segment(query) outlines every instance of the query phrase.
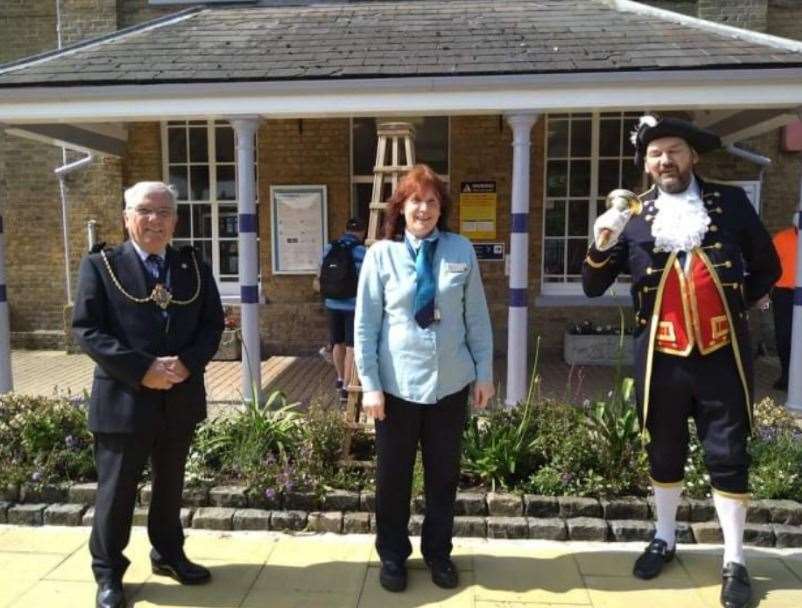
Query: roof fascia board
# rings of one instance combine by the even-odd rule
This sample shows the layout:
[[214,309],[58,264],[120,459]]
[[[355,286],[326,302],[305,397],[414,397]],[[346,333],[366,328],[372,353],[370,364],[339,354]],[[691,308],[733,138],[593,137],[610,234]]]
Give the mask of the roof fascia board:
[[126,141],[111,137],[104,136],[93,131],[81,128],[77,126],[64,124],[28,124],[26,125],[6,125],[6,134],[53,145],[62,146],[69,149],[84,153],[99,153],[122,157],[126,151]]
[[395,79],[331,82],[198,84],[8,89],[0,89],[0,121],[9,123],[126,121],[218,117],[240,114],[254,114],[279,118],[297,118],[400,114],[489,114],[502,112],[640,108],[733,109],[749,108],[796,107],[802,105],[802,68],[709,72],[700,71],[591,75],[565,75],[571,78],[543,77],[431,78]]
[[792,51],[802,52],[802,42],[781,37],[739,28],[714,22],[664,9],[653,7],[631,0],[601,0],[615,10],[646,16],[649,16],[671,21],[694,28],[706,30],[719,35],[733,37],[754,43]]

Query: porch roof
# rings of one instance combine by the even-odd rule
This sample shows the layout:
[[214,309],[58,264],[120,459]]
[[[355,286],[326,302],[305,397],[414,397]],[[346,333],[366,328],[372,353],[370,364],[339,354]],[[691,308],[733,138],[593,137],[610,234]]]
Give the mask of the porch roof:
[[311,0],[300,5],[196,8],[64,49],[0,67],[0,88],[143,84],[258,82],[459,76],[518,75],[688,70],[711,70],[802,66],[802,44],[733,28],[728,28],[619,0],[409,0],[377,2],[318,2]]

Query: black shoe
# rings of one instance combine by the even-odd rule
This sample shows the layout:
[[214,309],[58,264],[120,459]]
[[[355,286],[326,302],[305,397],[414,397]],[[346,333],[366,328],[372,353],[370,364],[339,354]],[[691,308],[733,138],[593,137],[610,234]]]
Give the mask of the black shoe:
[[348,398],[349,394],[347,389],[346,388],[342,388],[338,390],[339,396],[339,403],[344,404],[348,402]]
[[666,542],[660,539],[655,538],[646,548],[639,558],[636,560],[633,571],[634,576],[645,580],[655,578],[661,571],[663,566],[674,558],[676,550],[675,547],[669,550]]
[[193,585],[207,583],[211,578],[211,574],[208,569],[192,562],[184,556],[174,561],[169,561],[165,559],[154,559],[152,556],[151,560],[152,568],[152,572],[157,575],[168,576],[185,585]]
[[435,558],[430,560],[426,559],[426,563],[430,570],[431,576],[433,583],[439,587],[446,589],[451,589],[456,588],[459,584],[459,577],[457,569],[451,559],[447,558]]
[[386,590],[392,592],[401,592],[407,587],[407,571],[405,565],[397,562],[389,561],[383,561],[380,569],[379,580],[382,587]]
[[123,590],[122,584],[118,582],[99,582],[96,598],[96,608],[126,608],[126,601]]
[[722,585],[720,599],[721,605],[727,608],[744,608],[749,605],[751,598],[751,586],[749,574],[745,566],[735,562],[728,562],[724,567],[722,571]]

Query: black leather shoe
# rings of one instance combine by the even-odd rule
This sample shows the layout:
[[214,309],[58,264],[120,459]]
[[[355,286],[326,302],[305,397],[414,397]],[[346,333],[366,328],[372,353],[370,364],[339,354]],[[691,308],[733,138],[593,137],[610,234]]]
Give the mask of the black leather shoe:
[[459,577],[457,569],[453,562],[448,558],[436,558],[425,561],[430,570],[432,580],[434,584],[441,588],[450,589],[456,588],[459,584]]
[[720,600],[722,605],[726,608],[744,608],[749,605],[751,598],[751,586],[749,574],[745,566],[735,562],[728,562],[724,567],[722,571],[722,584]]
[[380,569],[379,580],[382,587],[386,590],[392,592],[401,592],[407,587],[407,571],[405,565],[397,562],[389,561],[383,561]]
[[123,590],[122,584],[117,582],[99,582],[96,598],[96,608],[126,608],[126,602]]
[[163,559],[151,559],[152,568],[152,572],[157,575],[168,576],[185,585],[193,585],[207,583],[211,578],[211,574],[208,569],[192,562],[186,558],[186,556],[174,561],[170,561]]
[[656,577],[661,571],[664,565],[669,562],[674,558],[676,550],[675,547],[669,550],[666,542],[660,539],[655,538],[646,548],[636,561],[633,570],[634,576],[646,580]]

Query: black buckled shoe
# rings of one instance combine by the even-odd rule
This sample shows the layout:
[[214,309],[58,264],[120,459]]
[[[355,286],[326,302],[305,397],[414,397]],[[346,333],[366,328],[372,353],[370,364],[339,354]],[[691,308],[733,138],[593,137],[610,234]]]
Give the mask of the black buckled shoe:
[[426,563],[430,570],[431,576],[433,583],[439,587],[446,589],[451,589],[456,588],[459,584],[459,576],[458,571],[452,560],[448,558],[435,558],[430,560],[426,559]]
[[194,585],[206,583],[211,579],[211,574],[208,569],[192,562],[184,556],[172,562],[162,558],[158,559],[151,558],[152,572],[157,575],[168,576],[185,585]]
[[126,601],[123,590],[122,584],[118,582],[99,582],[96,598],[96,608],[126,608]]
[[724,567],[722,571],[722,584],[720,600],[722,605],[726,608],[744,608],[749,605],[751,598],[751,584],[748,572],[744,565],[734,562],[728,562]]
[[664,565],[672,560],[675,556],[676,548],[668,549],[667,543],[660,539],[655,538],[646,548],[636,561],[633,570],[633,574],[638,578],[646,580],[651,579],[659,575]]
[[387,560],[382,562],[379,575],[379,580],[382,587],[386,590],[392,592],[401,592],[407,587],[407,570],[404,564],[394,561]]

